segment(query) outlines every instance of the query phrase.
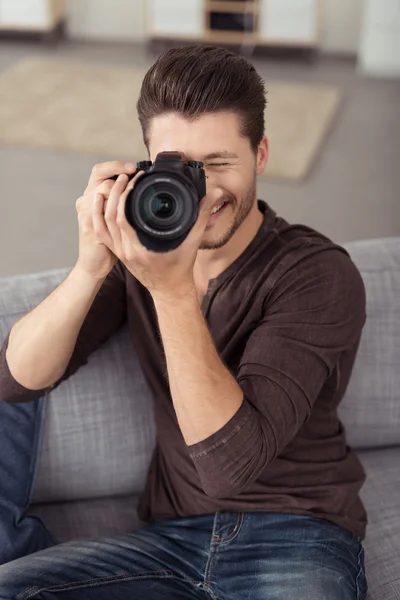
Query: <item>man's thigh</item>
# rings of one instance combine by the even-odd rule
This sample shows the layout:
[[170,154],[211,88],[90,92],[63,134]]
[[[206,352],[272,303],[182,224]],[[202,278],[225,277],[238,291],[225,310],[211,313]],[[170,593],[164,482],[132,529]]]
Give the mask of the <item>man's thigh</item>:
[[237,529],[236,534],[225,543],[216,542],[213,555],[208,568],[207,579],[222,600],[366,600],[367,585],[364,568],[364,551],[361,541],[340,527],[325,520],[298,515],[290,515],[269,513],[244,513],[242,525]]
[[15,560],[0,566],[0,600],[115,600],[125,600],[126,598],[164,600],[206,600],[206,596],[202,589],[202,583],[198,576],[197,563],[203,564],[201,553],[196,554],[196,549],[192,547],[191,552],[175,539],[155,529],[145,527],[135,533],[97,539],[81,540],[60,544]]

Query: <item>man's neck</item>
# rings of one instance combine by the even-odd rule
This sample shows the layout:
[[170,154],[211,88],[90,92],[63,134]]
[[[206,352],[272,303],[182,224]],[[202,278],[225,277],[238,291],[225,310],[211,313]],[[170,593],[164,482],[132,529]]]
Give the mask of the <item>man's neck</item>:
[[221,248],[214,250],[199,250],[197,256],[194,268],[195,279],[199,286],[207,286],[209,280],[217,277],[231,265],[245,250],[254,238],[263,222],[264,216],[258,207],[258,202],[256,201],[250,213],[237,230],[229,242]]

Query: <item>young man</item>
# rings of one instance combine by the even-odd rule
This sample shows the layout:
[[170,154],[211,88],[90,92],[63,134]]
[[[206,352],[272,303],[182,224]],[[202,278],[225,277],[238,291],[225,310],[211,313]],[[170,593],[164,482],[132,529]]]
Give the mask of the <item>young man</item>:
[[[95,166],[85,193],[77,202],[80,237],[78,262],[67,278],[46,300],[14,325],[2,349],[0,391],[3,408],[34,407],[24,420],[26,456],[33,453],[27,425],[33,428],[41,399],[87,361],[88,356],[127,320],[143,371],[153,392],[158,438],[139,509],[139,517],[148,524],[139,531],[112,538],[56,544],[42,524],[15,517],[17,509],[10,503],[12,482],[3,494],[3,564],[0,568],[0,598],[5,599],[78,600],[167,599],[271,600],[284,599],[354,600],[366,597],[363,544],[368,519],[358,494],[365,479],[364,469],[348,445],[336,411],[349,381],[365,319],[365,294],[361,277],[345,250],[308,226],[289,224],[257,197],[256,178],[266,167],[269,147],[264,132],[265,89],[261,79],[249,62],[223,48],[194,46],[164,52],[145,76],[137,109],[151,161],[162,151],[180,151],[183,159],[203,161],[207,176],[207,189],[196,224],[179,248],[163,254],[149,252],[142,246],[124,215],[125,198],[141,175],[137,173],[130,182],[122,162]],[[19,484],[29,469],[20,462]],[[116,173],[123,174],[116,182],[109,179]]]

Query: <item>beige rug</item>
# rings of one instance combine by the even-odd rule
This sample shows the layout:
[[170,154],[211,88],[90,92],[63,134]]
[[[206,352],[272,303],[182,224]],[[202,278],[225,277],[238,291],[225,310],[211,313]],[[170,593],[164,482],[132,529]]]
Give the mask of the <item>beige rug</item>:
[[[23,61],[0,76],[0,141],[7,144],[75,152],[96,155],[96,160],[129,160],[134,162],[147,158],[135,107],[145,70],[102,67],[56,59],[31,58]],[[297,181],[305,177],[319,151],[324,137],[340,104],[341,94],[336,88],[329,86],[267,81],[266,133],[270,143],[270,155],[265,177]]]

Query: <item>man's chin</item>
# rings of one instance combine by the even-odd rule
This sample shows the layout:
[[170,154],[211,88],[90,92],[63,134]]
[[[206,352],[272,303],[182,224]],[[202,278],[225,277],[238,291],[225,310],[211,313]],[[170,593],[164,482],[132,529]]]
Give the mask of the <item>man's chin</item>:
[[221,235],[217,236],[212,234],[212,229],[211,227],[207,236],[207,228],[205,234],[198,250],[216,250],[225,246],[228,242],[230,238],[228,235],[228,232],[225,232],[225,235]]

